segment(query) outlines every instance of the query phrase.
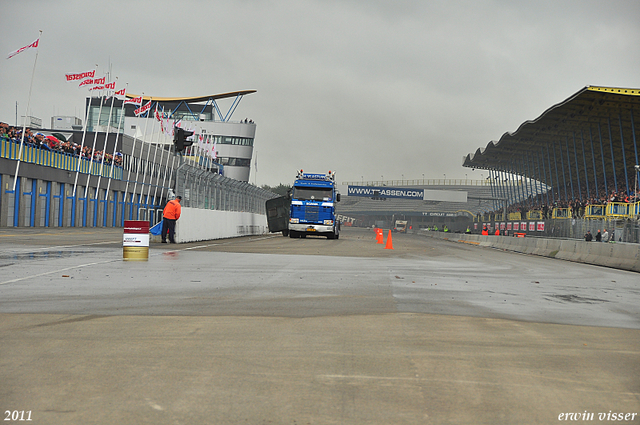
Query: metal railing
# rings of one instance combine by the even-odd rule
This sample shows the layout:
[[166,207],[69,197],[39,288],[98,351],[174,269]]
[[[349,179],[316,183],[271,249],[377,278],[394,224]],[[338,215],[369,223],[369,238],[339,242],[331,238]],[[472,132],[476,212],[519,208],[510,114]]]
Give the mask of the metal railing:
[[555,219],[568,219],[572,218],[572,212],[571,208],[554,208],[552,214],[552,218]]
[[[112,177],[114,179],[121,180],[123,176],[123,167],[113,164],[96,160],[93,161],[88,158],[75,155],[70,153],[33,146],[25,143],[22,150],[20,161],[48,167],[56,168],[74,172],[78,171],[83,174],[100,175],[106,178]],[[20,143],[6,138],[0,138],[0,157],[8,159],[17,160],[18,158]]]
[[519,212],[508,213],[508,220],[513,221],[517,221],[521,220],[521,213]]

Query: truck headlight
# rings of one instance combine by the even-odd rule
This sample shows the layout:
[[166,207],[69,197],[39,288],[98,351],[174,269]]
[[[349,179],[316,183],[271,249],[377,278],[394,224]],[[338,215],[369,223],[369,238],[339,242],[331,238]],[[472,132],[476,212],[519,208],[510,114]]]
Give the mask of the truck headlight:
[[294,223],[295,224],[299,223],[299,219],[297,218],[290,218],[290,223]]
[[324,220],[324,225],[333,225],[333,220]]

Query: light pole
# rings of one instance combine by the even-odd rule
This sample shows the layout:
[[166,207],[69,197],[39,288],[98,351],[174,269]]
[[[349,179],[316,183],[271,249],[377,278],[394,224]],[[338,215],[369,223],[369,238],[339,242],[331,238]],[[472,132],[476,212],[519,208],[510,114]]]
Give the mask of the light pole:
[[635,201],[638,202],[638,175],[640,172],[640,165],[636,164],[634,167],[636,172],[635,192],[634,197],[635,197]]

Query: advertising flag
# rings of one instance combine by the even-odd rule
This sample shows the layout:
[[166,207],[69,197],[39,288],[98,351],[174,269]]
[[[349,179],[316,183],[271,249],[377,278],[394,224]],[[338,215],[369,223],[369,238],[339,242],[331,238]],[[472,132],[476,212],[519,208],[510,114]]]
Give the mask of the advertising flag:
[[91,85],[96,84],[94,79],[90,78],[89,78],[80,82],[79,86],[78,86],[79,88],[87,85]]
[[39,43],[39,38],[32,43],[26,46],[20,48],[8,54],[7,59],[9,59],[26,50],[33,47],[33,48],[37,48]]
[[124,88],[115,92],[115,96],[125,96],[126,92],[126,88]]
[[128,103],[134,104],[139,106],[142,105],[142,100],[143,102],[142,96],[140,96],[138,97],[124,100],[124,104],[130,104]]
[[151,104],[151,100],[144,105],[134,111],[134,113],[137,117],[138,116],[145,113],[150,110]]
[[[95,69],[90,71],[79,73],[65,74],[66,80],[68,82],[81,80],[80,81],[90,78],[93,79],[95,76]],[[93,81],[95,82],[89,83],[90,84],[98,84],[100,83]]]

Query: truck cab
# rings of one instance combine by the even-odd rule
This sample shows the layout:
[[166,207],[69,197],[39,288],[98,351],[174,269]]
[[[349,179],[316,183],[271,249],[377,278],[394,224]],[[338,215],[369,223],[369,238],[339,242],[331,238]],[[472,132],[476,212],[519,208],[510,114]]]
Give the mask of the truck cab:
[[338,239],[340,231],[340,222],[336,220],[335,203],[340,201],[340,195],[336,189],[335,178],[335,173],[321,174],[305,173],[300,169],[292,189],[289,223],[289,234],[290,238],[304,237],[311,235],[325,236],[329,239]]
[[406,233],[407,231],[408,222],[405,220],[396,220],[395,222],[394,231],[397,232],[402,233]]

